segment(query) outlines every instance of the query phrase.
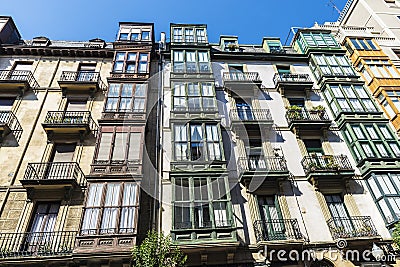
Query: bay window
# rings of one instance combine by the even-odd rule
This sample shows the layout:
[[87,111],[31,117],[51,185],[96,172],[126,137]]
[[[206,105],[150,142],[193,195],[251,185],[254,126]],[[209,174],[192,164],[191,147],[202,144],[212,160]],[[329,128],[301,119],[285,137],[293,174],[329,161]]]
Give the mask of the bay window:
[[148,67],[149,55],[148,53],[132,52],[116,52],[114,62],[113,68],[113,72],[128,73],[147,73],[148,71]]
[[209,82],[190,82],[186,83],[182,82],[173,82],[173,111],[184,111],[188,110],[195,111],[216,111],[216,100],[214,91],[213,87],[213,83]]
[[208,73],[212,70],[210,68],[209,55],[207,51],[195,51],[197,50],[190,51],[175,50],[173,53],[173,71],[176,72],[199,73]]
[[324,75],[331,76],[337,75],[342,76],[357,76],[355,72],[350,64],[348,60],[345,56],[337,55],[315,55],[313,56],[315,63],[309,63],[312,65],[317,65],[319,68],[314,67],[312,68],[314,73],[316,77],[320,77]]
[[231,213],[231,204],[226,178],[222,177],[218,178],[204,177],[199,178],[193,177],[188,178],[174,178],[173,181],[174,198],[173,202],[174,208],[174,230],[185,229],[217,228],[224,227],[228,227],[232,226]]
[[145,103],[147,92],[147,84],[131,83],[111,83],[108,90],[105,108],[105,112],[145,112]]
[[96,157],[94,163],[97,164],[124,164],[137,161],[141,158],[140,153],[140,145],[142,142],[142,129],[134,127],[103,127],[100,135],[97,150]]
[[189,27],[174,27],[171,31],[173,36],[172,37],[173,42],[186,42],[191,43],[195,42],[200,43],[207,43],[206,30],[205,28]]
[[222,160],[222,147],[219,129],[219,126],[215,124],[197,123],[189,123],[184,125],[176,124],[174,126],[174,157],[176,161],[192,161],[199,160],[203,161]]
[[130,182],[119,182],[113,183],[95,183],[89,184],[87,194],[81,230],[82,235],[134,233],[136,228],[138,205],[138,198],[139,188],[138,184]]
[[337,115],[341,112],[377,112],[377,108],[367,93],[364,87],[360,85],[348,85],[342,84],[340,85],[331,85],[324,93],[331,108],[334,114]]

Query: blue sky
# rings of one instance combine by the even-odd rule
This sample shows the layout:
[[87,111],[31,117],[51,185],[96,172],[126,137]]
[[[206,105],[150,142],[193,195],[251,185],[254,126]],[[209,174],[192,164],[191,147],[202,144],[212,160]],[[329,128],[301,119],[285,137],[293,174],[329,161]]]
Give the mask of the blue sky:
[[[112,1],[96,0],[69,0],[65,1],[55,0],[9,0],[1,2],[1,15],[8,15],[13,17],[21,34],[24,39],[31,39],[36,36],[45,36],[54,40],[87,40],[98,37],[108,41],[114,41],[118,28],[118,22],[123,21],[146,22],[155,22],[156,40],[158,40],[160,31],[169,32],[169,23],[208,23],[209,42],[218,42],[220,35],[237,35],[241,44],[260,44],[263,36],[279,37],[284,44],[291,27],[311,27],[315,22],[336,21],[339,13],[329,4],[330,0],[210,0],[143,0],[116,0]],[[332,0],[336,5],[341,11],[347,0]]]

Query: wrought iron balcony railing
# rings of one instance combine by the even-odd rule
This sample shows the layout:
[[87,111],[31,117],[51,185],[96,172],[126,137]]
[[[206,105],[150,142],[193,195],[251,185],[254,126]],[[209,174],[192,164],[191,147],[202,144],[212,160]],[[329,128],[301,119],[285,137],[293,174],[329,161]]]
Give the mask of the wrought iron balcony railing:
[[295,219],[273,219],[269,220],[258,220],[253,223],[254,228],[257,242],[267,241],[288,240],[302,240],[303,236],[300,231],[297,220]]
[[287,110],[286,115],[285,114],[287,120],[289,124],[295,121],[324,121],[328,122],[330,121],[328,116],[325,110],[308,110],[304,108],[300,108],[298,109],[291,109]]
[[232,122],[236,122],[240,121],[244,122],[271,121],[273,120],[269,109],[256,109],[240,110],[232,109],[230,112],[230,118]]
[[31,71],[21,70],[1,70],[0,73],[0,81],[7,82],[23,82],[28,84],[30,88],[34,89],[39,87],[39,85],[33,75]]
[[[8,127],[6,128],[10,129],[8,130],[14,133],[16,139],[18,140],[22,132],[22,128],[17,118],[12,111],[0,111],[0,128]],[[1,133],[0,135],[0,142],[1,140]]]
[[285,159],[281,156],[272,156],[254,155],[250,155],[252,156],[244,157],[240,157],[238,160],[238,168],[241,172],[248,171],[264,171],[283,172],[288,171]]
[[93,119],[90,111],[49,111],[46,116],[43,124],[46,125],[56,126],[63,127],[70,127],[86,125],[91,131],[97,131],[97,125]]
[[195,229],[204,229],[217,228],[232,227],[233,225],[233,221],[231,220],[215,220],[213,226],[213,222],[210,221],[194,222],[189,221],[185,222],[175,222],[174,225],[174,229],[176,230]]
[[71,254],[74,247],[76,232],[74,231],[57,231],[53,232],[36,232],[14,233],[0,233],[0,254],[2,258],[19,257],[38,257]]
[[45,162],[41,163],[28,163],[28,165],[24,177],[24,181],[34,181],[32,180],[41,181],[52,181],[55,183],[65,181],[75,181],[77,184],[82,185],[85,183],[85,177],[78,163],[74,162]]
[[63,71],[60,78],[60,81],[80,82],[84,82],[82,83],[89,82],[99,82],[100,80],[100,74],[99,72],[85,71]]
[[372,221],[371,217],[367,216],[353,216],[351,217],[333,217],[327,221],[328,226],[332,235],[333,239],[346,238],[371,237],[379,236]]
[[279,83],[308,83],[312,82],[311,78],[310,77],[308,74],[282,74],[276,73],[273,78],[273,79],[275,86]]
[[310,155],[305,157],[300,161],[307,176],[311,172],[318,172],[322,171],[326,172],[333,171],[331,172],[344,171],[354,171],[349,160],[346,155],[324,155],[320,156],[314,155]]
[[93,83],[98,84],[99,88],[103,91],[105,89],[105,85],[101,79],[100,73],[99,72],[89,71],[63,71],[60,77],[59,83],[60,82],[74,82],[82,84],[90,83],[93,84]]
[[224,82],[257,82],[261,80],[258,72],[224,72],[223,74],[223,78]]

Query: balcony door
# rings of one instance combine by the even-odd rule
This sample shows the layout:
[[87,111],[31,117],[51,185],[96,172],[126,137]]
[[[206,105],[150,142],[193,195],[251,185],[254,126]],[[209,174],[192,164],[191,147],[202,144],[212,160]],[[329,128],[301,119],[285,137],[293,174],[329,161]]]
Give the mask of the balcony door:
[[68,100],[67,105],[65,110],[69,112],[64,116],[64,123],[73,124],[78,124],[85,123],[85,121],[89,121],[84,117],[88,115],[82,112],[87,111],[87,110],[86,106],[87,102],[86,100]]
[[286,81],[290,80],[290,76],[291,72],[290,70],[290,66],[277,66],[277,69],[278,73],[282,80]]
[[335,227],[334,231],[345,233],[350,233],[354,232],[354,227],[342,198],[340,195],[325,195],[325,199],[332,217]]
[[34,254],[39,253],[49,253],[53,247],[54,237],[55,237],[54,232],[57,216],[59,211],[60,205],[59,203],[51,203],[43,202],[37,204],[34,212],[31,225],[29,231],[26,236],[23,250]]
[[250,170],[265,169],[267,168],[265,160],[263,153],[261,137],[253,136],[254,137],[249,137],[248,143],[249,141],[248,147],[246,147],[246,151],[248,159],[248,166]]
[[78,68],[77,79],[77,81],[95,81],[95,75],[96,64],[80,64]]
[[260,215],[262,221],[262,225],[263,235],[266,239],[264,240],[282,240],[286,239],[285,232],[285,227],[282,216],[277,196],[258,196],[258,200]]
[[13,80],[21,80],[23,81],[28,80],[28,71],[31,71],[32,66],[32,62],[17,62],[13,67],[12,71],[11,76],[10,78]]
[[236,98],[236,107],[238,114],[239,119],[243,121],[246,121],[253,120],[253,116],[251,107],[247,102],[242,99],[238,98],[237,100]]
[[74,154],[76,146],[76,143],[72,143],[70,144],[55,144],[53,150],[52,154],[49,161],[46,178],[49,179],[72,179],[74,175],[75,166],[71,164],[73,161]]
[[228,67],[231,81],[232,80],[245,80],[245,77],[243,71],[243,66],[241,65],[229,65]]
[[327,161],[329,160],[324,157],[324,152],[323,150],[321,141],[318,139],[307,139],[303,140],[304,144],[306,147],[307,152],[310,157],[310,164],[312,164],[314,168],[319,169],[324,169],[329,162]]

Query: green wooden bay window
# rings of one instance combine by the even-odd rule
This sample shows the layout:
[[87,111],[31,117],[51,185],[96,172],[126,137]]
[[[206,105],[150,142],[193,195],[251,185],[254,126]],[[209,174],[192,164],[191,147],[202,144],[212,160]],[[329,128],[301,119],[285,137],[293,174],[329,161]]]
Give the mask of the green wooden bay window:
[[184,50],[173,50],[173,72],[184,73],[208,73],[211,71],[208,51]]
[[218,124],[198,123],[193,123],[188,124],[174,124],[174,159],[177,161],[204,161],[223,160],[222,146],[221,141],[222,139]]
[[173,220],[174,229],[190,229],[213,228],[228,227],[232,226],[232,210],[229,192],[226,177],[220,177],[216,178],[208,177],[195,178],[197,177],[183,178],[177,177],[172,180],[174,185],[173,189],[174,201],[173,199],[174,212]]
[[216,101],[214,88],[213,83],[209,82],[173,82],[173,111],[185,111],[187,110],[192,111],[216,111]]

